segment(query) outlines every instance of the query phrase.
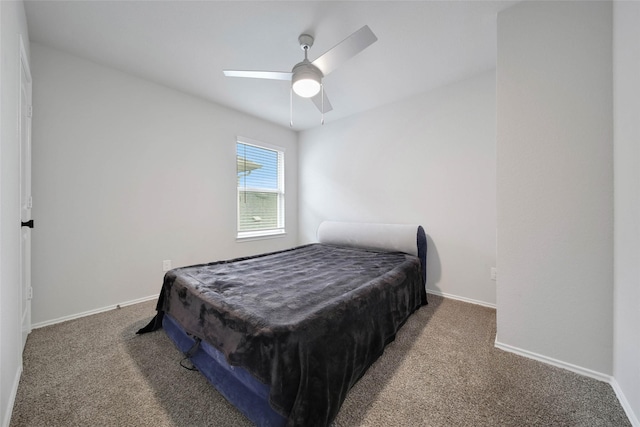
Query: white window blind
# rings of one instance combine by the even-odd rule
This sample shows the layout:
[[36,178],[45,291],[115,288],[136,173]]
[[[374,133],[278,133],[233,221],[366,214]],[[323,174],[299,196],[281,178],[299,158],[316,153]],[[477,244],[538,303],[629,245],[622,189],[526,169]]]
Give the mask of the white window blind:
[[237,177],[238,219],[238,238],[256,237],[280,234],[284,233],[284,150],[254,141],[239,138],[237,142]]

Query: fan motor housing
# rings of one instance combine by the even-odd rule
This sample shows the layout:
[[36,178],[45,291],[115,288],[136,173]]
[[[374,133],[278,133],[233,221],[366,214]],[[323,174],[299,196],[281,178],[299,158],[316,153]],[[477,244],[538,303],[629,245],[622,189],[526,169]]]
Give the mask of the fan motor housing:
[[315,76],[320,80],[324,76],[320,69],[307,60],[304,60],[294,66],[292,70],[293,78],[294,80],[296,75],[300,74],[309,75],[311,74]]

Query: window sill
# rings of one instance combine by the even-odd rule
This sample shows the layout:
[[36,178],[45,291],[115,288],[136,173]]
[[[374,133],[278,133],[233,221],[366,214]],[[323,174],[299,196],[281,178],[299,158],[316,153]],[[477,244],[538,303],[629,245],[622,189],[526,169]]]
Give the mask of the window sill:
[[277,231],[257,232],[250,232],[238,233],[236,240],[238,242],[244,242],[258,240],[268,239],[281,238],[286,236],[286,232],[283,230],[275,230]]

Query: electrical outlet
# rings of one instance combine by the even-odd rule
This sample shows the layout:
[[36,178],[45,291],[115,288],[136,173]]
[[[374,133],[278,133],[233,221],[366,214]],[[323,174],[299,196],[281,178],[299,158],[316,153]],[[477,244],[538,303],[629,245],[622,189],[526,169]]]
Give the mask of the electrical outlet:
[[162,263],[163,272],[166,272],[172,269],[172,264],[171,260],[163,260]]
[[497,268],[495,267],[491,267],[491,272],[490,274],[491,280],[496,281],[497,279]]

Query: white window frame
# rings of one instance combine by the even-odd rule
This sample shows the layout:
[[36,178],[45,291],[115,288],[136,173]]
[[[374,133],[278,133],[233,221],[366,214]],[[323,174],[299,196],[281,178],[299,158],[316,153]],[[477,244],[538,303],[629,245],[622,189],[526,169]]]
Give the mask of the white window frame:
[[[277,152],[278,154],[278,189],[274,190],[270,189],[252,188],[241,187],[237,184],[236,197],[236,228],[238,241],[243,241],[266,238],[280,237],[286,235],[285,221],[285,148],[249,138],[239,136],[236,138],[235,151],[236,155],[233,157],[237,157],[237,148],[239,143]],[[273,192],[278,194],[277,201],[277,224],[276,228],[272,228],[259,230],[240,231],[240,191],[257,190],[263,192]],[[236,168],[236,176],[237,174],[237,166]]]

